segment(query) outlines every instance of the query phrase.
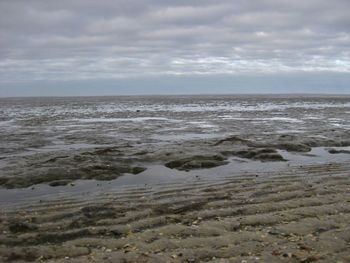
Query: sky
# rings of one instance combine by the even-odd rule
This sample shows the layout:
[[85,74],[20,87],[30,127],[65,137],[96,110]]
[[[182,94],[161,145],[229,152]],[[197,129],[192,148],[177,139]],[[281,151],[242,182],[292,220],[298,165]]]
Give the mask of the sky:
[[239,0],[100,0],[62,0],[58,1],[36,0],[0,0],[0,96],[40,96],[164,94],[231,93],[350,93],[350,0],[257,0],[253,1]]

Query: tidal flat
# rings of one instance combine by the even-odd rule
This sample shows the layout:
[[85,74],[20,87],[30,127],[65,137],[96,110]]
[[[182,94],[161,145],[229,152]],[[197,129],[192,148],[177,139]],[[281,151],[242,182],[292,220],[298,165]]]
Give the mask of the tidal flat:
[[144,97],[11,98],[0,100],[0,262],[254,262],[350,262],[350,111],[350,96],[150,96]]

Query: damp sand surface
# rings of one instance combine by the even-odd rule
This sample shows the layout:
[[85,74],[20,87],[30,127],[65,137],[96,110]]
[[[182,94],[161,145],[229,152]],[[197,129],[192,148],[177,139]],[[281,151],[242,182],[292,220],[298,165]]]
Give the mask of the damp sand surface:
[[1,99],[0,142],[0,262],[350,262],[350,247],[350,178],[349,174],[350,152],[350,98],[330,96],[187,96],[166,97],[149,97],[32,98],[22,99]]
[[3,262],[172,262],[349,262],[350,221],[350,180],[348,163],[325,163],[293,167],[276,171],[250,173],[246,172],[217,180],[210,178],[203,178],[185,183],[171,183],[130,187],[114,192],[102,193],[92,199],[70,198],[61,197],[47,201],[43,200],[1,209],[0,255]]

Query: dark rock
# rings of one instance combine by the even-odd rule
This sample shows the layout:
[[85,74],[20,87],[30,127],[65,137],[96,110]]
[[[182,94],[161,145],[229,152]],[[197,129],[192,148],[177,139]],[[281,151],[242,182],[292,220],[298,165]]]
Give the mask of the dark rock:
[[334,149],[330,149],[327,151],[331,154],[350,154],[350,151],[348,150],[340,150]]
[[93,179],[101,181],[108,181],[113,180],[120,176],[120,174],[118,173],[114,174],[102,173],[96,173],[95,175],[91,176],[89,176],[89,179]]
[[204,156],[198,155],[194,156],[176,160],[166,163],[165,166],[172,169],[183,170],[201,169],[206,168],[210,168],[227,164],[226,158],[221,155]]
[[83,179],[108,180],[112,180],[126,173],[137,174],[143,172],[146,168],[135,166],[137,167],[132,167],[126,164],[118,165],[112,165],[108,163],[99,164],[87,165],[75,168],[68,168],[56,167],[48,168],[44,167],[38,172],[34,174],[27,174],[24,176],[4,177],[0,178],[0,185],[2,185],[8,189],[19,188],[23,188],[31,186],[36,184],[47,183],[51,186],[61,186],[66,185],[70,183],[74,180]]
[[146,168],[142,167],[132,167],[131,169],[131,173],[134,174],[138,174],[146,170]]
[[265,153],[269,154],[273,153],[277,153],[277,151],[275,149],[271,148],[261,148],[263,149],[259,149],[257,153],[260,154],[267,154]]
[[249,149],[247,150],[242,150],[234,152],[233,151],[233,155],[235,155],[242,158],[253,159],[257,154],[258,153],[254,150]]
[[256,155],[254,158],[254,159],[264,161],[286,161],[280,154],[276,153],[263,153]]

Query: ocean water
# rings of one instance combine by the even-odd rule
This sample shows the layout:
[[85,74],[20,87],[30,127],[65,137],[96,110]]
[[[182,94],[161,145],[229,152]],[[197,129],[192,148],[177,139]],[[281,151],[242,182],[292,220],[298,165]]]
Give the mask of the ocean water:
[[143,144],[152,143],[170,143],[181,141],[221,137],[234,134],[282,134],[286,133],[303,134],[322,134],[322,130],[343,129],[350,129],[350,96],[245,96],[222,95],[218,96],[172,96],[94,97],[20,98],[0,98],[0,158],[5,158],[10,155],[24,155],[42,151],[52,151],[66,149],[73,149],[124,142]]

